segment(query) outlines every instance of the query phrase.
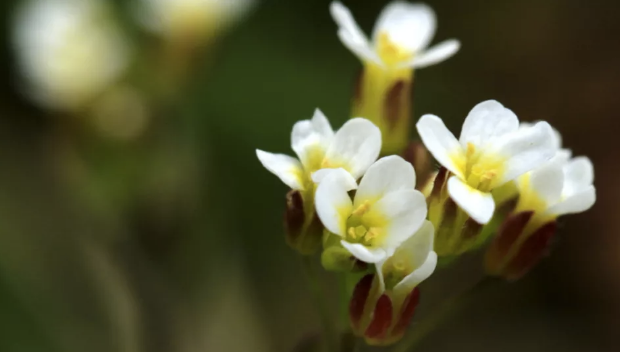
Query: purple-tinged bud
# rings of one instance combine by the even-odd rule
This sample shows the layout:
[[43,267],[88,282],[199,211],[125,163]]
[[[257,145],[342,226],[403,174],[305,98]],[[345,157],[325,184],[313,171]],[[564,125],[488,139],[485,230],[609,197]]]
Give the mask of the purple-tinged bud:
[[300,191],[296,190],[290,190],[286,197],[286,208],[284,216],[284,224],[286,240],[287,244],[303,255],[312,255],[319,249],[321,244],[323,231],[323,226],[313,207],[310,209],[306,209],[304,200]]
[[510,281],[517,280],[534,267],[547,252],[549,244],[556,231],[557,225],[556,219],[540,224],[533,211],[526,211],[511,215],[501,224],[497,235],[488,248],[485,257],[485,271],[490,275],[498,276]]
[[402,338],[413,317],[419,301],[419,290],[416,286],[408,295],[395,295],[393,291],[389,290],[380,293],[375,275],[369,275],[363,277],[356,286],[349,305],[349,311],[352,330],[357,335],[364,338],[369,345],[387,346],[396,342]]

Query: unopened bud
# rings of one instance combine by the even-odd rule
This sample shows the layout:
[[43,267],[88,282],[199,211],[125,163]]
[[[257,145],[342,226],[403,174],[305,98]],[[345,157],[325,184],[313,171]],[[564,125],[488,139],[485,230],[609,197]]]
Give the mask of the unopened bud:
[[307,210],[301,192],[297,190],[291,190],[286,197],[286,206],[284,224],[285,229],[286,241],[289,245],[303,255],[310,255],[315,253],[320,247],[323,233],[323,226],[313,207]]
[[403,155],[404,159],[412,164],[416,172],[416,189],[421,191],[432,186],[428,184],[433,181],[431,177],[433,173],[430,154],[422,142],[410,142]]
[[357,335],[364,338],[369,345],[387,346],[394,343],[401,339],[413,317],[419,301],[419,289],[414,287],[408,295],[396,295],[391,290],[380,292],[377,284],[375,275],[366,275],[357,284],[350,301],[349,310],[352,330]]
[[530,270],[548,253],[549,245],[557,229],[557,222],[554,220],[545,224],[529,236],[523,243],[516,254],[506,266],[502,276],[507,280],[514,281],[522,277]]

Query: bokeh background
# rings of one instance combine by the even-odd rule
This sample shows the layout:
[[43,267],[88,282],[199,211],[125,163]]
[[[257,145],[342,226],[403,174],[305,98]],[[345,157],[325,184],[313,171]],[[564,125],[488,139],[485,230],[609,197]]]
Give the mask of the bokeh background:
[[[115,131],[123,131],[136,114],[144,114],[144,129],[128,137],[100,128],[86,116],[53,111],[25,97],[11,35],[14,9],[21,1],[2,1],[2,23],[0,119],[0,351],[292,351],[300,340],[319,332],[319,321],[296,254],[283,242],[282,217],[286,187],[258,164],[254,149],[290,153],[289,134],[294,121],[309,118],[316,107],[320,107],[336,127],[348,119],[349,101],[360,64],[338,41],[326,1],[261,1],[232,26],[194,53],[181,80],[166,81],[166,66],[158,67],[164,40],[142,32],[132,21],[126,1],[110,1],[137,54],[129,81],[138,92],[164,76],[165,96],[152,95],[139,107],[113,111]],[[591,211],[564,219],[553,254],[519,283],[487,285],[419,346],[419,351],[619,351],[620,320],[620,187],[618,182],[620,87],[619,3],[614,1],[552,0],[449,1],[429,0],[439,19],[435,42],[454,37],[462,41],[462,51],[445,63],[415,72],[415,118],[430,112],[445,118],[449,127],[457,131],[468,111],[481,100],[497,99],[526,121],[545,119],[561,131],[565,144],[577,154],[590,156],[595,166],[598,201]],[[422,292],[422,303],[455,292],[470,270],[479,271],[476,261],[468,258],[456,265],[451,279]],[[385,1],[345,1],[363,28],[369,32]]]

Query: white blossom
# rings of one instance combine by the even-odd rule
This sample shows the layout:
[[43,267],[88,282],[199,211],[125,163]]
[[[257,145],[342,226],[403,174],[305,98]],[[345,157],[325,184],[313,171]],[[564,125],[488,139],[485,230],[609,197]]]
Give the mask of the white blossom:
[[21,88],[36,101],[48,107],[63,109],[78,109],[120,78],[128,63],[129,48],[122,34],[110,16],[110,12],[105,1],[93,0],[31,0],[23,4],[18,10],[15,17],[13,39],[19,65],[25,80]]
[[429,66],[445,60],[455,54],[460,49],[460,42],[455,39],[446,40],[430,48],[428,47],[435,33],[436,27],[436,17],[434,12],[428,5],[420,3],[410,3],[403,1],[393,1],[384,8],[377,20],[370,41],[359,27],[348,8],[338,1],[331,3],[330,9],[332,16],[338,25],[338,35],[343,44],[364,62],[372,62],[383,67],[394,66],[398,68],[419,68]]
[[[395,249],[420,229],[426,218],[427,210],[425,198],[415,187],[416,177],[412,165],[398,156],[388,156],[377,161],[367,170],[358,187],[355,178],[343,169],[333,170],[323,175],[318,185],[315,202],[317,213],[326,229],[335,234],[342,237],[341,244],[362,262],[376,263],[382,261],[394,254]],[[352,201],[348,193],[352,190],[357,190]],[[316,174],[315,181],[320,177]]]
[[448,192],[453,200],[478,223],[485,224],[490,220],[496,207],[490,191],[523,174],[544,164],[556,154],[556,143],[554,133],[547,122],[539,122],[529,128],[519,128],[519,122],[516,115],[496,101],[490,100],[476,105],[465,119],[459,140],[449,131],[439,117],[432,115],[424,115],[416,125],[421,138],[429,151],[440,164],[448,169],[453,175],[448,181]]

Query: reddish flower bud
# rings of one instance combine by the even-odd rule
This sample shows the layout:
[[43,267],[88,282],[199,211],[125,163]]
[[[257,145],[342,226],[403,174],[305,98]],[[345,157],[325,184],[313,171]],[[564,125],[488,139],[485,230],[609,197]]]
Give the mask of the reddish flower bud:
[[407,161],[411,163],[416,171],[416,189],[420,190],[422,191],[428,187],[430,182],[432,182],[432,164],[430,154],[422,142],[410,142],[402,157]]
[[304,200],[300,191],[296,190],[290,190],[286,196],[286,208],[284,216],[284,224],[286,240],[287,244],[303,255],[310,255],[315,253],[320,247],[322,239],[323,226],[313,207],[310,209],[306,209]]
[[540,226],[533,211],[524,211],[508,216],[498,230],[497,235],[488,248],[485,257],[485,269],[489,275],[499,276],[511,281],[520,278],[533,267],[534,267],[547,251],[548,245],[556,230],[557,224],[555,220],[549,221]]
[[375,275],[365,275],[358,283],[351,298],[349,309],[350,318],[352,329],[356,335],[363,337],[369,345],[387,345],[395,343],[402,338],[413,317],[419,301],[419,290],[416,286],[409,294],[397,296],[390,289],[381,293]]

